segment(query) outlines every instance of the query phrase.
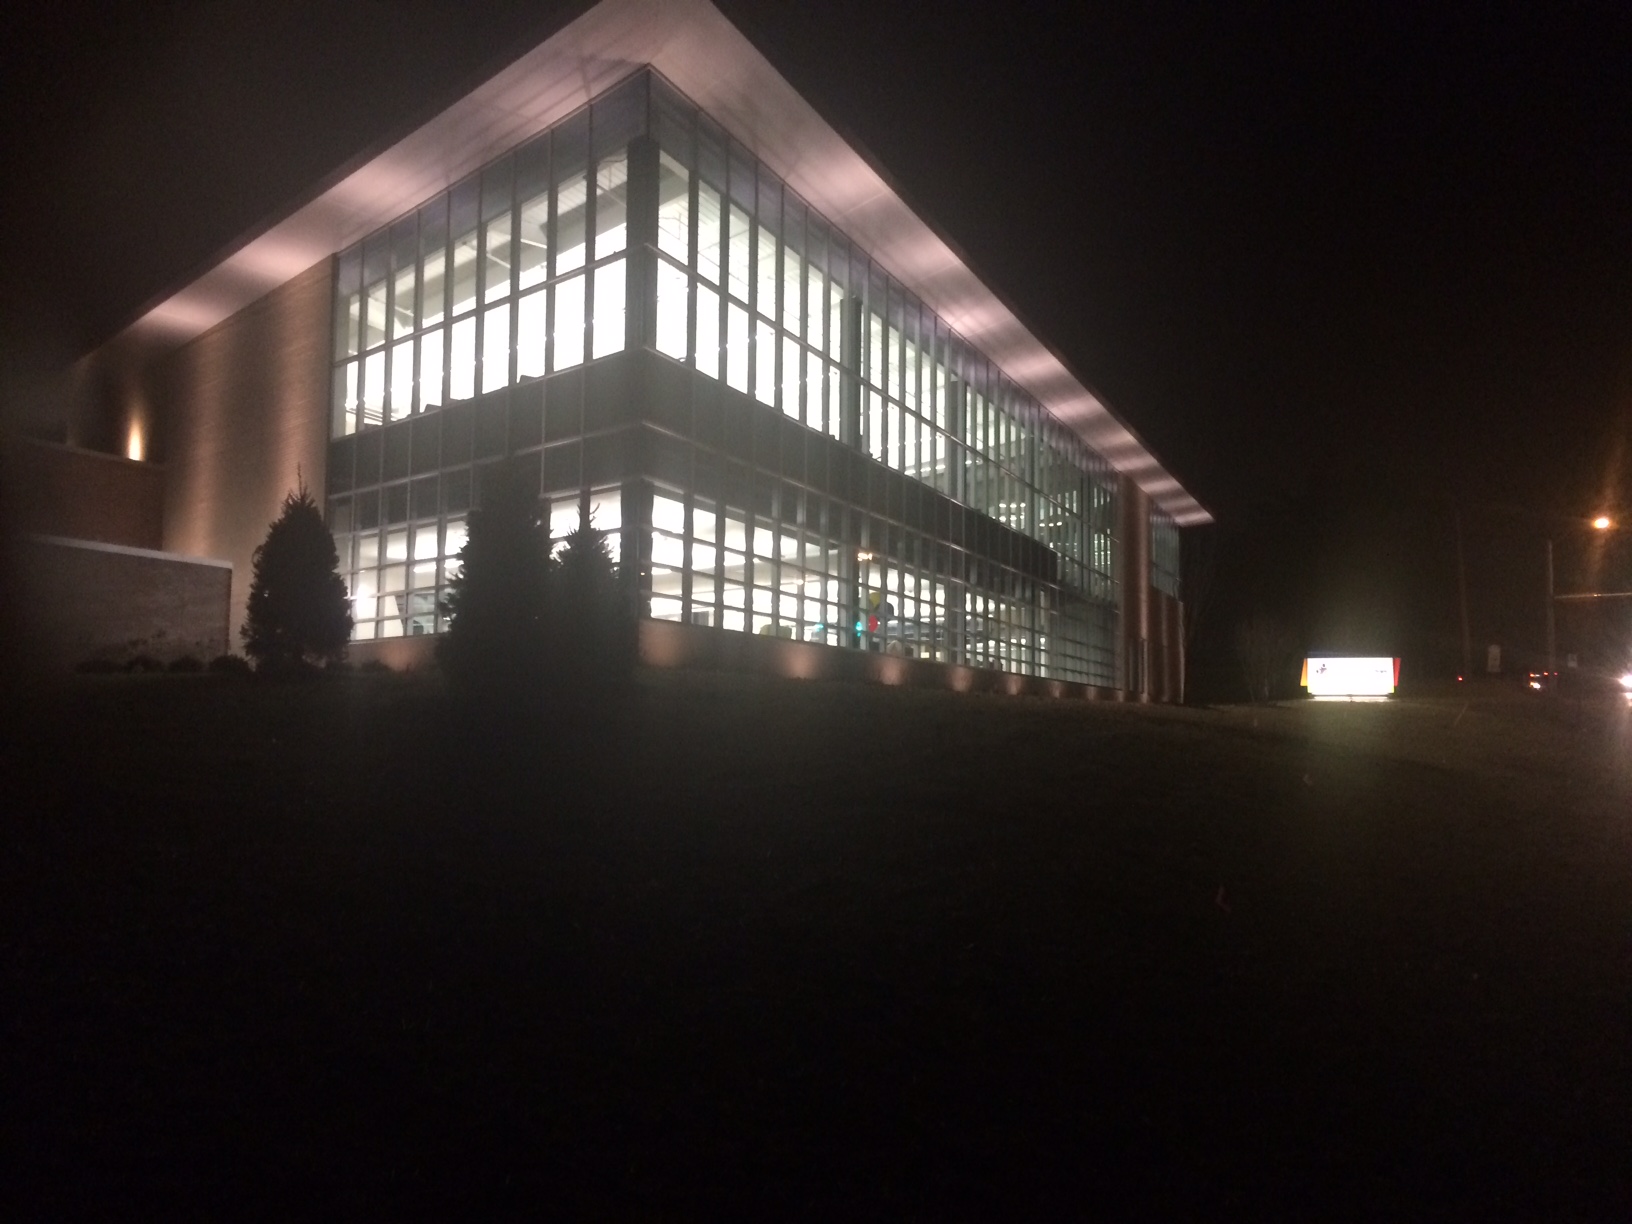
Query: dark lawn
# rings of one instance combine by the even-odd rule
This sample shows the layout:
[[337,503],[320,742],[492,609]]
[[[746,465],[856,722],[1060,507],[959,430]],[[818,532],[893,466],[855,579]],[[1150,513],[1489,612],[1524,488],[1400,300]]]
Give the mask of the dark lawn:
[[37,699],[5,754],[4,941],[6,1132],[10,1218],[175,1214],[526,1215],[993,1218],[997,1217],[1626,1218],[1632,1214],[1632,806],[1624,709],[1492,702],[1201,711],[1078,705],[723,678],[648,677],[592,731],[462,726],[425,680],[363,676],[287,688],[205,677],[113,678]]

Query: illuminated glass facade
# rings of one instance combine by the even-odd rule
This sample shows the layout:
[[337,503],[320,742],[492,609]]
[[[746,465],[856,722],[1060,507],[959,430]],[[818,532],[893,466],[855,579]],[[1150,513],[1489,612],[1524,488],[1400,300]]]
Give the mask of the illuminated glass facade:
[[[353,600],[358,640],[432,633],[443,627],[437,609],[472,506],[501,467],[536,481],[555,536],[574,526],[581,511],[613,533],[631,598],[649,618],[1109,686],[1118,684],[1117,477],[1109,465],[657,75],[647,71],[337,257],[328,508]],[[1163,514],[1152,520],[1152,583],[1177,594],[1177,527]]]

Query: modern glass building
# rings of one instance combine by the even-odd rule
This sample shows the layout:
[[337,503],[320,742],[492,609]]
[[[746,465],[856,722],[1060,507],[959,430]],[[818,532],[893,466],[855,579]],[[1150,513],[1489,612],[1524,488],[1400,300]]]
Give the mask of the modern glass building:
[[[322,256],[247,303],[227,267],[178,292],[85,366],[105,432],[141,432],[177,471],[166,497],[166,545],[231,536],[226,470],[248,458],[236,388],[285,406],[265,468],[318,470],[356,617],[356,653],[411,661],[446,627],[439,609],[472,510],[499,478],[535,487],[556,536],[586,517],[610,533],[647,657],[971,685],[974,674],[1029,678],[1053,690],[1178,698],[1183,683],[1178,530],[1208,517],[1137,441],[707,3],[607,0],[437,121],[412,134],[233,257],[248,265],[318,242]],[[479,141],[455,140],[498,96],[510,113]]]

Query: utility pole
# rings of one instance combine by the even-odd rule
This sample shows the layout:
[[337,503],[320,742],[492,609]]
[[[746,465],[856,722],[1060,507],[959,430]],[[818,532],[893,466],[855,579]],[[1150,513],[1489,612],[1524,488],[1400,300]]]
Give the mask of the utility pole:
[[1457,558],[1462,660],[1462,677],[1468,680],[1471,676],[1471,648],[1467,594],[1466,571],[1463,543],[1462,524],[1459,507],[1453,507]]
[[1555,613],[1553,542],[1549,537],[1546,542],[1546,573],[1547,591],[1546,614],[1546,631],[1548,662],[1548,688],[1550,692],[1554,687],[1557,673],[1556,662]]

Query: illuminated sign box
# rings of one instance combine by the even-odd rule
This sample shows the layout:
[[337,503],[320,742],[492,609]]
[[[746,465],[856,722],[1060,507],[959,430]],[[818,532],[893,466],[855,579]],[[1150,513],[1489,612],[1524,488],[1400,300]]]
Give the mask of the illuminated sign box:
[[1333,657],[1329,658],[1306,658],[1301,682],[1311,696],[1389,696],[1397,688],[1400,659],[1385,657]]

